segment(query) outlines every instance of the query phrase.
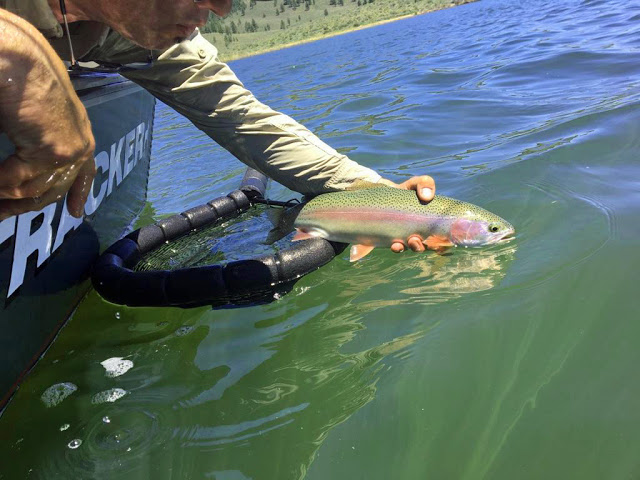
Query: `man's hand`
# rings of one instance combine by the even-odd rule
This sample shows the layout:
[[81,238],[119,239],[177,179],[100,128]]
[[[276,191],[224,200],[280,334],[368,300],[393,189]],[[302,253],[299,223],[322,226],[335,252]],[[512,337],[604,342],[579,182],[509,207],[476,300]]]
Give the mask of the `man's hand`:
[[[435,183],[432,177],[426,176],[415,176],[400,184],[395,183],[385,179],[381,179],[378,183],[383,183],[392,187],[410,190],[415,190],[419,199],[423,202],[427,203],[433,199],[435,194]],[[418,235],[411,235],[406,241],[406,245],[412,250],[416,252],[422,252],[426,249],[422,238]],[[400,242],[396,242],[391,245],[391,251],[398,253],[405,251],[405,244]]]
[[67,204],[70,213],[76,217],[82,217],[84,204],[90,191],[95,170],[93,156],[95,144],[86,110],[77,96],[70,81],[64,65],[42,35],[27,22],[12,14],[0,9],[0,29],[3,38],[0,47],[0,132],[5,133],[15,146],[15,153],[0,164],[0,220],[16,214],[40,209],[63,198],[68,191]]

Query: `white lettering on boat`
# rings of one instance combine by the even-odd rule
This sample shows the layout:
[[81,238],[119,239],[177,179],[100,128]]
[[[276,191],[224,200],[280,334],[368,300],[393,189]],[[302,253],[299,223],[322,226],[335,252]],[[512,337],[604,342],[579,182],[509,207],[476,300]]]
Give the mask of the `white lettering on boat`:
[[[69,214],[65,197],[60,216],[56,217],[56,204],[51,204],[39,211],[25,213],[0,221],[0,245],[15,235],[13,259],[7,298],[14,294],[24,282],[28,258],[36,252],[37,258],[36,267],[40,267],[63,244],[69,233],[76,229],[83,223],[83,219],[76,219]],[[87,217],[93,215],[104,201],[113,191],[131,172],[142,157],[150,139],[149,127],[143,122],[110,146],[110,152],[100,151],[94,156],[97,172],[84,209]],[[101,182],[96,195],[95,189],[97,181]]]

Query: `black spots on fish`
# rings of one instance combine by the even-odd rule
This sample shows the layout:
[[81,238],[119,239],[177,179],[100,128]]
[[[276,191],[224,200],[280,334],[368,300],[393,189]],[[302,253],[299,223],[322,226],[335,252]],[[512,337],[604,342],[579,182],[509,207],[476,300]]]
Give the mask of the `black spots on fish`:
[[506,222],[498,216],[478,206],[441,195],[436,195],[432,201],[427,204],[421,203],[415,191],[387,187],[385,188],[372,188],[349,191],[337,192],[320,195],[308,202],[303,211],[328,210],[338,211],[342,208],[348,209],[362,207],[368,207],[368,209],[392,210],[400,210],[405,212],[426,215],[436,215],[446,217],[466,218],[472,220],[481,220],[488,223],[495,222],[502,224]]

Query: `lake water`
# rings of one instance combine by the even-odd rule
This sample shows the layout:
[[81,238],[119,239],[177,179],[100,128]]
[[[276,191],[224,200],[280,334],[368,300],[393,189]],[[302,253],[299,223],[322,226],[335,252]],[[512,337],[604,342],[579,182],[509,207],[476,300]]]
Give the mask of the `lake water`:
[[[396,182],[421,173],[434,176],[440,193],[481,205],[514,223],[519,236],[508,244],[482,249],[457,249],[450,255],[404,253],[398,256],[381,248],[353,266],[344,255],[299,281],[292,292],[272,304],[233,310],[127,309],[105,303],[92,292],[0,418],[0,437],[3,447],[0,478],[185,479],[640,479],[640,348],[640,240],[640,4],[626,1],[485,0],[478,2],[232,63],[232,67],[258,98],[298,119],[334,147]],[[147,219],[181,211],[235,189],[245,168],[166,107],[158,106]],[[263,215],[233,226],[242,242],[221,241],[227,259],[254,253],[269,226]],[[273,184],[270,195],[284,200],[292,194]]]

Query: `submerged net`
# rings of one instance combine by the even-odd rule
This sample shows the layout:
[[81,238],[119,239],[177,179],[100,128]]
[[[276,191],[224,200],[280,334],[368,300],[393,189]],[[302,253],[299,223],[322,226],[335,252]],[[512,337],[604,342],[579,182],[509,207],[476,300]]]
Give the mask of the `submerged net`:
[[262,214],[265,209],[261,207],[251,209],[239,217],[222,223],[205,227],[163,245],[144,255],[134,267],[134,271],[174,270],[192,267],[205,266],[256,257],[262,255],[273,254],[279,250],[279,244],[269,245],[264,244],[267,234],[272,227],[266,216]]

